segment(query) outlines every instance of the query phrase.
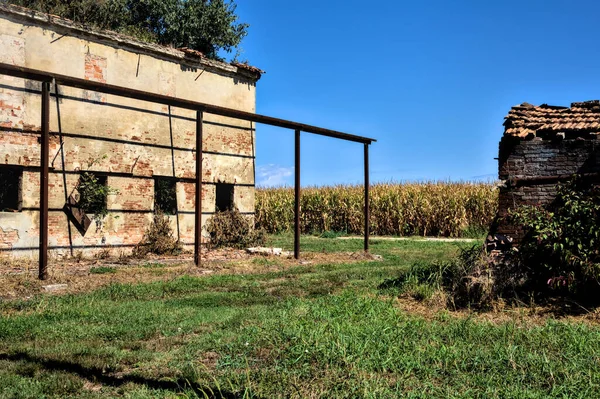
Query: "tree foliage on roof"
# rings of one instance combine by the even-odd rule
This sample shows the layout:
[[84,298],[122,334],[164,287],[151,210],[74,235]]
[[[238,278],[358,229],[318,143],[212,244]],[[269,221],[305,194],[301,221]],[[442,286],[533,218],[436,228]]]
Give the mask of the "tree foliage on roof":
[[47,13],[57,15],[94,28],[111,30],[133,36],[144,41],[172,46],[176,48],[185,47],[199,51],[209,58],[219,59],[218,53],[222,50],[231,53],[240,43],[247,33],[248,24],[238,22],[238,18],[235,13],[236,7],[233,1],[219,0],[73,0],[69,1],[59,0],[11,0],[14,4]]

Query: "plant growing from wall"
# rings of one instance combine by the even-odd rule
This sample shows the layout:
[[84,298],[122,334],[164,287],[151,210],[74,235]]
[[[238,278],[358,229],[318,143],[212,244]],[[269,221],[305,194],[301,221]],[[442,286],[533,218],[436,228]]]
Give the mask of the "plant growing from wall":
[[[77,190],[79,194],[78,205],[86,214],[92,214],[95,221],[99,222],[105,218],[108,214],[107,203],[107,199],[108,195],[118,194],[118,190],[106,184],[106,178],[98,175],[90,171],[84,171],[81,175],[77,186]],[[97,159],[91,159],[88,163],[88,168],[90,168],[101,160],[106,158],[106,154],[102,157]]]

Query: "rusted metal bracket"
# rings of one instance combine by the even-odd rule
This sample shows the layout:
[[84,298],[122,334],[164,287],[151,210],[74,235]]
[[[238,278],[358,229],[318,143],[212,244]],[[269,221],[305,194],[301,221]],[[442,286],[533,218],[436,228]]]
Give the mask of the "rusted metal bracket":
[[207,113],[270,125],[344,140],[368,144],[377,141],[374,139],[355,135],[286,120],[209,104],[195,101],[180,99],[168,96],[83,79],[8,64],[0,63],[0,74],[40,81],[48,81],[55,79],[57,84],[129,98],[172,106],[196,111],[200,109]]
[[69,219],[76,227],[83,237],[91,225],[91,220],[83,210],[78,206],[78,202],[72,194],[68,197],[68,202],[64,205],[63,210],[67,215]]

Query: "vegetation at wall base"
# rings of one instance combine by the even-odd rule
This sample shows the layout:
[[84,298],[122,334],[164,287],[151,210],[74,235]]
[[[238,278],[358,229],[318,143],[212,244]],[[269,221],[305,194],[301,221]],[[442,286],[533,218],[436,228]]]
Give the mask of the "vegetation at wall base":
[[[471,183],[427,182],[429,183],[376,184],[371,187],[370,204],[371,211],[370,226],[373,235],[469,237],[480,233],[483,238],[496,214],[498,197],[496,187],[490,183]],[[328,187],[303,187],[301,195],[301,228],[303,233],[345,232],[349,234],[362,234],[364,227],[364,188],[360,185],[340,185]],[[277,233],[294,230],[294,188],[269,188],[256,190],[256,225],[269,233]]]
[[531,279],[539,291],[548,291],[552,294],[571,294],[578,297],[595,296],[600,286],[600,187],[591,184],[579,178],[574,178],[572,181],[558,185],[556,199],[548,207],[523,206],[511,212],[509,216],[512,224],[522,225],[526,233],[519,247],[519,260],[528,270]]
[[452,309],[468,308],[481,309],[489,309],[494,307],[499,301],[504,302],[523,303],[530,295],[527,274],[521,268],[520,263],[513,261],[511,256],[489,256],[480,243],[469,248],[463,248],[455,257],[441,261],[424,261],[415,263],[408,269],[395,278],[385,280],[379,285],[379,289],[408,295],[418,300],[427,301],[434,301],[443,306]]
[[210,238],[209,244],[210,248],[219,248],[223,247],[238,248],[245,248],[263,245],[266,239],[266,235],[262,229],[254,227],[252,219],[240,213],[236,207],[230,210],[218,211],[207,221],[206,230]]
[[455,258],[442,262],[424,262],[415,264],[408,270],[395,279],[388,279],[379,286],[385,290],[394,289],[418,299],[425,300],[442,297],[449,307],[467,307],[490,308],[498,301],[528,302],[533,300],[543,302],[553,298],[573,299],[589,306],[597,306],[600,302],[596,294],[600,286],[600,188],[577,177],[570,182],[558,185],[556,199],[547,206],[521,206],[509,212],[510,224],[522,226],[525,234],[517,247],[500,253],[487,254],[481,244],[462,252]]
[[182,244],[174,237],[174,233],[169,218],[161,212],[159,211],[154,214],[152,223],[147,229],[141,242],[133,249],[133,257],[142,258],[151,253],[159,255],[178,255],[182,250]]
[[54,0],[10,0],[10,3],[66,18],[82,24],[100,29],[105,29],[126,34],[147,42],[152,42],[177,48],[186,47],[202,52],[208,58],[219,59],[218,55],[221,50],[229,53],[238,46],[247,33],[248,24],[238,22],[238,18],[235,12],[236,7],[233,1],[219,0],[76,0],[69,1]]

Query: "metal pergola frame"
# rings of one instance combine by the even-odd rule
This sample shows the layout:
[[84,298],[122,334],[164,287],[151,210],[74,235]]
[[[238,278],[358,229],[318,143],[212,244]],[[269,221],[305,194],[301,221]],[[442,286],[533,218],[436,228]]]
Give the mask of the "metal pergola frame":
[[0,74],[20,78],[42,82],[41,122],[40,199],[40,214],[39,277],[42,281],[48,278],[48,200],[49,146],[50,124],[50,85],[54,84],[115,95],[121,97],[161,104],[196,111],[196,169],[194,262],[199,266],[201,262],[202,204],[202,152],[203,118],[205,113],[295,130],[295,207],[294,258],[300,259],[300,137],[303,132],[364,144],[364,214],[365,218],[364,231],[364,250],[369,251],[369,146],[375,139],[345,133],[267,116],[194,101],[181,99],[123,87],[8,64],[0,63]]

